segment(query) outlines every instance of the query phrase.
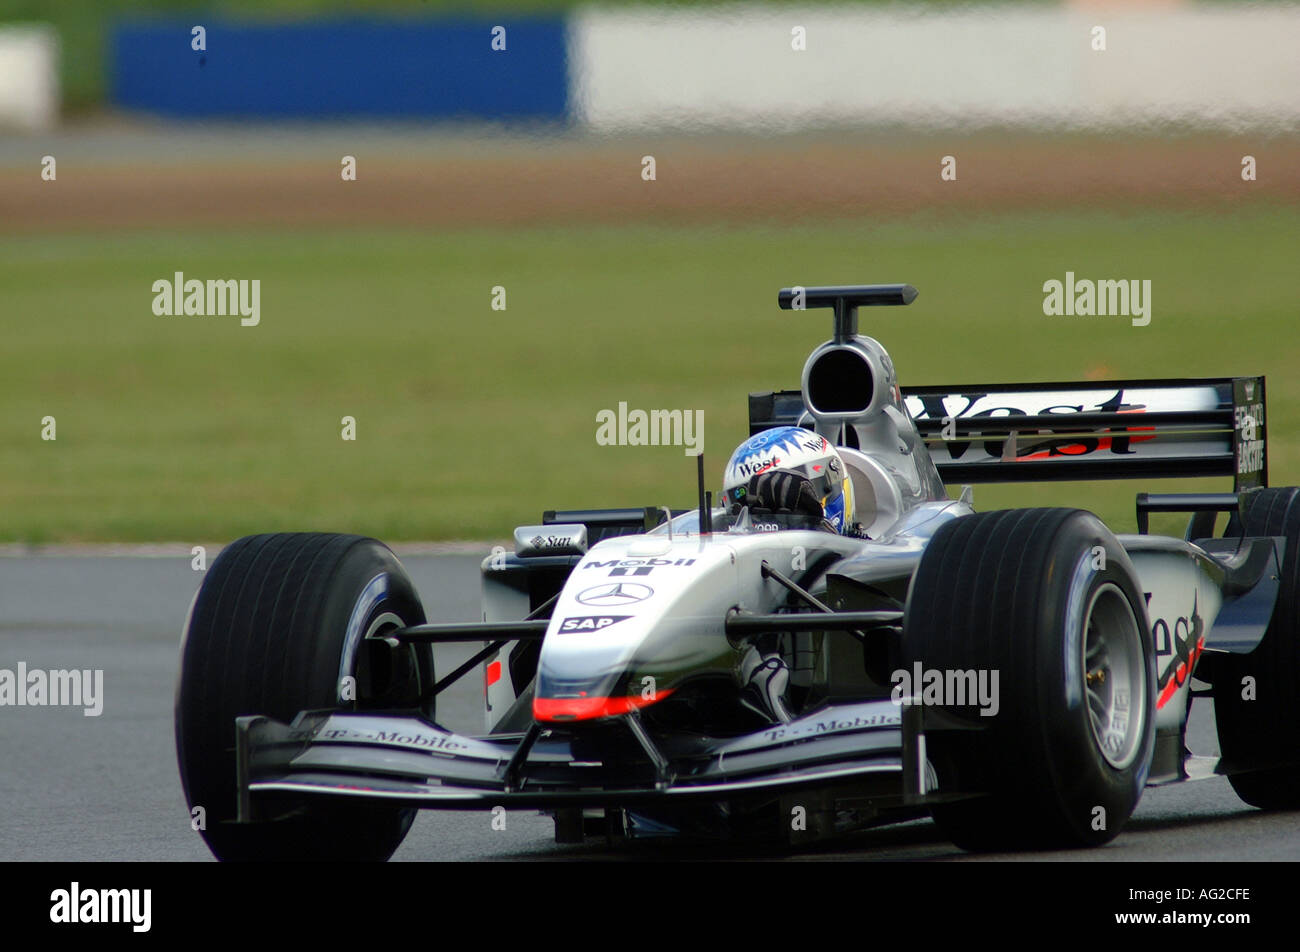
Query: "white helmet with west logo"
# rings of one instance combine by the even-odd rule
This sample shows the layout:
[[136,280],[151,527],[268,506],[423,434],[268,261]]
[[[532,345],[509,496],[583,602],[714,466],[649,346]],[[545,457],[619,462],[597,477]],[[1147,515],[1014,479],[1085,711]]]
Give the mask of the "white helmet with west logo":
[[834,446],[818,434],[800,427],[782,426],[762,431],[741,444],[731,456],[724,473],[724,500],[728,508],[745,504],[750,482],[753,477],[768,472],[795,474],[809,481],[822,508],[824,517],[837,532],[850,533],[855,517],[852,484],[842,459]]

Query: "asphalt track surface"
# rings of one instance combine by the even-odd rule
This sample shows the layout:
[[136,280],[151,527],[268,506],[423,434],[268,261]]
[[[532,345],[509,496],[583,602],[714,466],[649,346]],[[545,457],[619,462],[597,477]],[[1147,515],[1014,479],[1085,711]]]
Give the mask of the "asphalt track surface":
[[[191,831],[175,764],[172,709],[180,630],[200,578],[186,557],[37,556],[0,558],[0,668],[99,668],[104,670],[104,709],[99,717],[85,717],[80,708],[0,707],[0,861],[203,861],[212,859],[199,836]],[[551,819],[531,811],[508,812],[504,830],[494,830],[488,813],[423,811],[394,859],[407,861],[576,859],[639,860],[726,858],[805,860],[1069,860],[1112,861],[1169,860],[1300,860],[1300,813],[1265,814],[1241,804],[1225,780],[1216,778],[1148,790],[1125,831],[1111,845],[1095,850],[976,858],[951,847],[928,820],[879,829],[830,846],[799,853],[757,851],[751,846],[638,841],[610,847],[602,839],[580,846],[556,846]],[[472,620],[478,616],[478,555],[419,555],[404,557],[432,620]],[[472,674],[447,692],[439,717],[452,730],[481,730],[480,689]],[[1197,753],[1218,754],[1209,701],[1193,712],[1189,743]],[[439,651],[438,666],[444,673],[473,649],[459,646]]]

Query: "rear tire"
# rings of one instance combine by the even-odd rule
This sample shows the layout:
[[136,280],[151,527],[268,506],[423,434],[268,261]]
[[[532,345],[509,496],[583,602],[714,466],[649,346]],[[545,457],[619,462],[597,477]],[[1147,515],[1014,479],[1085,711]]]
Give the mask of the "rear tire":
[[934,805],[934,820],[957,845],[972,850],[1100,845],[1116,836],[1135,808],[1147,777],[1154,739],[1155,666],[1144,599],[1128,556],[1110,531],[1090,512],[1067,509],[1027,509],[982,513],[950,521],[935,533],[912,580],[904,622],[904,670],[979,671],[998,673],[997,713],[985,717],[974,707],[947,707],[947,713],[977,730],[927,730],[926,747],[938,781],[937,792],[979,792],[982,796]]
[[[189,807],[203,807],[206,818],[205,841],[219,860],[386,860],[399,846],[413,820],[415,810],[316,799],[288,802],[276,820],[236,825],[235,717],[260,714],[288,723],[301,711],[315,709],[416,708],[433,681],[432,653],[427,646],[391,649],[383,641],[366,641],[367,633],[425,622],[423,608],[401,564],[382,543],[358,536],[308,533],[284,533],[245,537],[225,548],[211,566],[195,598],[185,632],[175,714],[178,766]],[[351,693],[342,687],[346,676],[354,679]]]
[[[1282,536],[1287,540],[1276,604],[1268,627],[1259,645],[1251,653],[1224,657],[1214,682],[1215,719],[1223,761],[1229,770],[1245,768],[1250,772],[1228,774],[1229,783],[1244,802],[1265,809],[1295,809],[1300,805],[1300,699],[1300,488],[1263,488],[1243,494],[1244,533],[1247,537]],[[1254,680],[1254,698],[1244,699],[1246,677]]]

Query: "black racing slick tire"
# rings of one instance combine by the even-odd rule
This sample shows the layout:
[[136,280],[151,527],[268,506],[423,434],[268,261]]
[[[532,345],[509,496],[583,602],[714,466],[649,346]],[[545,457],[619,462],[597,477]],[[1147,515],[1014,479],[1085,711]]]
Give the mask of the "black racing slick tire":
[[387,860],[401,843],[413,820],[415,810],[321,798],[276,802],[275,818],[256,823],[236,824],[235,718],[260,714],[288,723],[303,710],[384,708],[415,709],[432,693],[432,654],[428,646],[394,646],[366,635],[424,622],[424,611],[404,568],[382,542],[357,536],[313,533],[282,533],[244,537],[225,548],[210,567],[192,605],[184,637],[175,711],[177,753],[183,787],[193,817],[203,819],[201,833],[214,855],[222,861]]
[[[928,545],[912,580],[904,616],[903,670],[958,681],[968,671],[994,685],[993,704],[962,704],[951,696],[921,697],[926,753],[934,780],[932,814],[943,832],[960,847],[974,851],[1101,845],[1116,836],[1139,802],[1150,765],[1154,741],[1155,664],[1144,598],[1128,555],[1107,527],[1092,513],[1070,509],[1024,509],[982,513],[955,519],[940,528]],[[930,718],[931,699],[944,709]]]
[[1213,686],[1215,717],[1223,762],[1230,784],[1243,802],[1265,809],[1300,809],[1300,488],[1262,488],[1242,493],[1240,526],[1246,537],[1281,536],[1287,541],[1273,614],[1262,640],[1250,653],[1220,658]]

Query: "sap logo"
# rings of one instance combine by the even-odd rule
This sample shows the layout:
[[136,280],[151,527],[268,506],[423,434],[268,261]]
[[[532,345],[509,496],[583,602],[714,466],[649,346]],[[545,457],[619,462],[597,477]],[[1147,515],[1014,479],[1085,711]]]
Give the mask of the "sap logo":
[[633,616],[576,616],[563,619],[559,631],[563,633],[568,632],[584,632],[601,630],[628,618]]

